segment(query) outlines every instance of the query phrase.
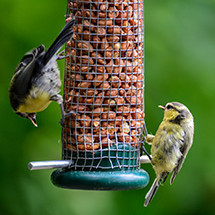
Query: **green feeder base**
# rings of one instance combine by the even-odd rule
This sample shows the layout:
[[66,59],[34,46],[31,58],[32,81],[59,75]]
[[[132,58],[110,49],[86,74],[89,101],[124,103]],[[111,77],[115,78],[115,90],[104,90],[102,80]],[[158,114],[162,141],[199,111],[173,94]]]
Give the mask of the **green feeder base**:
[[53,184],[59,187],[71,189],[94,190],[121,190],[138,189],[143,188],[147,185],[149,181],[149,177],[146,171],[142,170],[137,170],[115,171],[110,172],[106,171],[70,171],[62,169],[58,169],[52,173],[51,178]]

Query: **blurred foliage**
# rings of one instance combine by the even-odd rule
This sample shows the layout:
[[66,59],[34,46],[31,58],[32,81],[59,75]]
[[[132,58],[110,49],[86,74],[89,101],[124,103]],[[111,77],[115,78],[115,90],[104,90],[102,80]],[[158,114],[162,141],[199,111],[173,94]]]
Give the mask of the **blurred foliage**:
[[[193,146],[180,173],[172,186],[167,182],[159,190],[153,201],[147,208],[143,207],[144,197],[149,187],[140,190],[109,192],[66,190],[55,187],[50,180],[51,170],[37,171],[30,172],[27,168],[27,162],[35,160],[43,160],[60,159],[61,154],[60,135],[60,126],[57,122],[60,118],[59,107],[55,104],[51,104],[49,108],[38,115],[38,128],[33,127],[31,123],[15,115],[11,109],[8,98],[8,87],[10,79],[17,64],[25,52],[42,43],[48,47],[64,24],[64,15],[66,11],[66,1],[48,0],[44,1],[22,0],[15,0],[11,1],[1,0],[0,5],[0,41],[1,45],[0,62],[0,113],[1,117],[0,138],[0,170],[1,174],[0,181],[1,190],[0,201],[0,214],[15,215],[25,214],[29,215],[86,214],[134,214],[166,214],[190,214],[211,214],[214,208],[215,190],[215,158],[214,154],[215,148],[213,141],[215,110],[215,65],[214,61],[215,53],[215,0],[145,0],[145,99],[146,121],[149,132],[154,134],[163,116],[163,112],[156,107],[160,104],[164,104],[170,101],[180,101],[189,107],[195,118],[195,136]],[[150,185],[155,177],[152,167],[148,164],[143,166],[151,176]],[[63,71],[63,61],[60,67]]]

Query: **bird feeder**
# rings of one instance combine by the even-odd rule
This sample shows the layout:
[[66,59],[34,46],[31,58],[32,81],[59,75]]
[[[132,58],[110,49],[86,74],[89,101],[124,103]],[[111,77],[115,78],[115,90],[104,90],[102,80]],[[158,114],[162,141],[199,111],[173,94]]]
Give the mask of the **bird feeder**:
[[48,164],[54,168],[62,167],[53,172],[51,178],[54,185],[65,188],[76,189],[99,190],[119,190],[136,189],[145,187],[149,180],[148,173],[139,168],[143,157],[140,158],[140,150],[142,131],[144,120],[144,13],[143,0],[69,0],[67,3],[67,21],[75,16],[76,22],[74,29],[74,34],[70,41],[66,44],[66,56],[64,82],[64,111],[67,116],[62,123],[62,161],[58,161]]

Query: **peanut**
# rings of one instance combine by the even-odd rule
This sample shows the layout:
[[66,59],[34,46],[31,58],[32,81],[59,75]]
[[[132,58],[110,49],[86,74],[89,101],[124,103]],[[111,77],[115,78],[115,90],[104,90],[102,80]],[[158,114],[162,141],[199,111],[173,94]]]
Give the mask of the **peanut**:
[[116,36],[121,34],[122,31],[120,27],[116,25],[113,27],[108,28],[107,32],[110,34],[112,34],[116,35]]
[[96,106],[97,105],[101,105],[102,101],[103,103],[104,97],[104,93],[102,92],[101,94],[100,92],[97,96],[94,101],[94,105]]
[[[111,99],[105,99],[104,102],[104,104],[112,106],[116,104],[115,100]],[[109,111],[107,110],[109,109],[105,110],[103,111]]]
[[106,137],[102,139],[102,147],[106,147],[105,148],[109,146],[107,145],[112,145],[112,141],[108,138]]
[[[108,8],[108,4],[100,4],[99,8],[101,9],[99,10],[105,12]],[[107,3],[107,2],[106,1],[106,3]]]
[[111,119],[115,119],[116,115],[117,114],[113,111],[109,111],[109,112],[102,113],[101,117],[103,118],[101,119],[106,119],[110,120]]
[[91,83],[84,81],[82,83],[81,81],[78,85],[79,88],[89,88],[91,84]]
[[110,7],[109,9],[108,16],[110,19],[114,19],[118,17],[119,15],[119,11],[114,7]]
[[93,97],[91,98],[86,98],[85,101],[87,104],[93,104],[93,99],[94,101]]
[[83,112],[86,111],[84,110],[89,111],[89,108],[83,105],[72,105],[72,110],[76,110],[75,111],[77,110],[79,112]]
[[96,29],[92,23],[91,24],[89,20],[84,20],[83,25],[85,28],[86,29],[92,31],[94,31]]
[[104,37],[101,41],[101,49],[105,49],[104,50],[108,48],[109,46],[109,44],[105,38]]
[[116,119],[116,126],[120,127],[126,120],[125,117],[121,116],[117,116]]
[[105,28],[99,27],[96,29],[96,31],[100,37],[105,37],[106,32]]
[[96,86],[99,86],[100,84],[108,79],[108,74],[104,74],[100,75],[97,75],[95,79],[96,82],[95,83]]
[[105,71],[105,70],[104,66],[101,66],[97,65],[93,67],[94,71],[97,73],[104,73]]
[[80,60],[80,64],[85,64],[94,65],[94,63],[93,59],[88,57],[87,55],[82,55],[84,56],[81,56],[79,60]]
[[118,116],[119,115],[128,116],[130,112],[130,107],[128,106],[119,106],[117,109]]
[[110,62],[106,64],[106,71],[111,74],[112,74],[114,63],[113,65],[113,60],[110,61]]
[[70,76],[72,80],[79,81],[83,80],[83,76],[82,76],[79,74],[71,74],[71,76]]
[[93,89],[89,89],[85,92],[87,93],[84,93],[85,95],[94,97],[95,96],[99,93],[98,92],[95,88],[95,90]]
[[93,116],[96,117],[100,116],[102,114],[103,110],[103,108],[99,107],[97,108],[95,108],[93,112]]
[[111,81],[112,86],[115,88],[119,88],[121,86],[121,82],[118,76],[112,76],[110,81]]
[[93,52],[93,46],[88,42],[80,42],[77,44],[78,48],[79,48],[83,50],[90,51],[88,52]]
[[100,20],[99,23],[100,26],[112,26],[113,25],[113,21],[111,20]]
[[91,67],[83,66],[81,68],[82,73],[83,72],[87,72],[87,71],[91,70]]
[[80,134],[87,134],[91,132],[91,130],[90,129],[86,129],[84,126],[82,129],[82,126],[79,130]]
[[[127,104],[128,103],[130,104],[133,105],[137,104],[138,100],[137,97],[133,96],[128,96],[130,97],[126,97]],[[140,104],[139,102],[138,104]]]
[[117,133],[118,141],[120,142],[124,142],[124,141],[128,143],[132,141],[132,139],[130,135],[122,133]]
[[99,62],[98,63],[103,65],[107,63],[106,62],[100,53],[96,52],[92,52],[91,55],[95,62]]
[[120,74],[121,73],[124,66],[124,62],[122,60],[116,59],[115,60],[116,67],[115,65],[113,71],[115,72],[113,73]]
[[115,43],[114,45],[114,49],[117,50],[121,49],[120,48],[120,43]]
[[115,98],[115,100],[116,104],[120,106],[121,105],[123,105],[125,101],[124,98],[125,97],[119,96]]
[[106,13],[104,12],[99,12],[99,17],[101,18],[105,18],[106,17]]
[[117,36],[110,36],[106,38],[108,39],[107,40],[110,42],[117,42],[121,39]]
[[93,143],[94,142],[91,134],[90,133],[88,134],[82,134],[77,136],[77,139],[79,143]]
[[85,75],[85,78],[88,80],[93,80],[94,79],[94,75],[89,73]]
[[100,88],[107,89],[111,88],[110,87],[110,86],[109,82],[105,81],[101,84],[100,83]]
[[101,123],[101,127],[104,129],[107,129],[109,127],[114,127],[114,123],[115,125],[114,121],[106,122],[108,121],[104,121]]
[[113,89],[107,91],[105,95],[107,96],[116,97],[118,90],[113,88]]
[[96,36],[93,36],[92,39],[92,44],[95,49],[98,49],[99,47],[100,41],[101,41],[100,37]]
[[119,89],[119,93],[121,96],[125,96],[126,92],[125,93],[125,89],[121,88]]
[[93,119],[92,123],[94,127],[99,127],[101,122],[99,117],[97,117]]
[[130,127],[127,122],[124,122],[122,125],[121,129],[120,127],[120,132],[126,134],[128,134],[130,131]]
[[90,145],[91,144],[86,144],[86,148],[84,144],[79,144],[77,145],[72,145],[72,149],[75,151],[80,150],[82,151],[89,150],[89,151],[96,150],[100,148],[100,144],[96,144]]

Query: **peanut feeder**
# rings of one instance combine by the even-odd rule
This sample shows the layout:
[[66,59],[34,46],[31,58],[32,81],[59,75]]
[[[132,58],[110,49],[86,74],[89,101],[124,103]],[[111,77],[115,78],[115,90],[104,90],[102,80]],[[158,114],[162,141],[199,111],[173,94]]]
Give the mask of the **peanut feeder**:
[[72,39],[66,44],[66,53],[68,56],[66,59],[64,81],[64,111],[68,114],[71,110],[76,113],[65,119],[62,127],[62,161],[70,161],[68,165],[64,168],[54,171],[52,175],[52,182],[56,185],[61,187],[75,189],[114,190],[135,189],[145,187],[148,182],[148,175],[145,171],[140,169],[140,138],[142,134],[142,130],[144,118],[144,15],[143,0],[69,0],[67,3],[67,21],[72,17],[76,18],[75,32]]

